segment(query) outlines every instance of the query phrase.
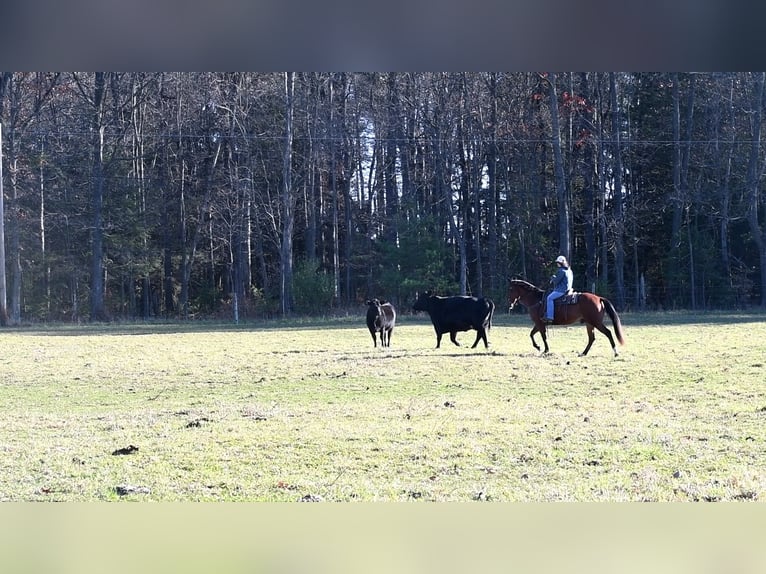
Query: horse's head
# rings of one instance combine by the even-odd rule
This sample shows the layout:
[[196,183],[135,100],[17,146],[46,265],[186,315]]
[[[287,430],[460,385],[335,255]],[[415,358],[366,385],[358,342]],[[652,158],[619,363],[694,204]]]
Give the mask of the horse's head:
[[509,306],[509,310],[513,310],[516,305],[521,297],[523,293],[518,285],[512,280],[509,286],[508,298]]
[[509,283],[508,299],[509,303],[509,309],[512,310],[519,302],[527,307],[533,304],[532,297],[533,295],[536,300],[539,300],[539,295],[543,291],[535,286],[523,280],[517,279],[511,279]]

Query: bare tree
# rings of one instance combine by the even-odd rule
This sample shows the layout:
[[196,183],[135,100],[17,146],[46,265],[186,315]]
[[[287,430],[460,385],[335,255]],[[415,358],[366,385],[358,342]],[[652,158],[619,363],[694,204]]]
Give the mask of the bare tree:
[[747,219],[756,245],[758,249],[760,266],[760,303],[762,307],[766,307],[766,228],[760,224],[759,211],[762,207],[763,199],[760,187],[761,171],[760,150],[761,144],[762,114],[764,102],[764,84],[766,73],[762,72],[752,73],[752,102],[750,111],[751,117],[751,144],[747,170],[747,190],[749,202],[747,214]]
[[88,93],[82,83],[80,85],[83,96],[88,100],[91,106],[91,128],[92,132],[91,147],[91,203],[92,213],[91,246],[92,251],[91,262],[91,278],[90,315],[91,321],[99,321],[108,320],[104,299],[104,247],[103,211],[105,176],[104,170],[105,158],[105,109],[109,72],[96,72],[94,75],[92,92]]
[[616,301],[619,308],[625,305],[624,265],[624,243],[623,176],[621,134],[621,125],[622,121],[618,99],[616,76],[615,72],[610,72],[609,80],[610,84],[610,96],[612,112],[613,195],[615,282]]
[[559,245],[560,251],[570,258],[571,252],[570,208],[564,169],[564,162],[562,152],[560,127],[559,122],[559,108],[555,73],[548,73],[548,79],[550,112],[551,116],[551,139],[554,158],[554,176],[558,209]]
[[281,287],[280,291],[281,311],[284,317],[292,311],[293,246],[293,235],[295,220],[295,198],[292,183],[293,114],[294,110],[294,99],[295,77],[294,72],[284,72],[284,81],[285,128],[284,135],[282,181],[282,237],[280,255],[280,265]]
[[[8,321],[7,312],[6,272],[5,271],[6,264],[5,249],[5,226],[4,222],[5,218],[3,176],[3,164],[4,162],[2,148],[3,143],[2,128],[2,121],[0,121],[0,325],[6,326]],[[2,115],[0,113],[0,120]]]
[[5,237],[5,214],[3,176],[3,167],[4,163],[3,150],[3,142],[4,104],[6,92],[11,84],[13,76],[13,72],[3,72],[0,75],[0,325],[6,326],[8,322],[7,303],[6,266]]

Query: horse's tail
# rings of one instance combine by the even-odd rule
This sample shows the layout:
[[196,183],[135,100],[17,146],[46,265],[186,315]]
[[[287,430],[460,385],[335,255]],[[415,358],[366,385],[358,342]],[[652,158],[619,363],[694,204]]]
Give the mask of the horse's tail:
[[614,326],[616,336],[618,341],[621,346],[625,344],[623,331],[620,318],[611,302],[607,299],[602,297],[601,300],[605,307],[605,309],[611,320]]

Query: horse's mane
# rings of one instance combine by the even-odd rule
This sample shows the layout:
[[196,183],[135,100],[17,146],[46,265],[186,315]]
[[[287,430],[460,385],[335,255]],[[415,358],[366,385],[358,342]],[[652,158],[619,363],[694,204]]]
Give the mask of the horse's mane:
[[510,282],[513,285],[517,285],[527,290],[539,293],[543,293],[544,290],[524,280],[520,279],[511,279]]

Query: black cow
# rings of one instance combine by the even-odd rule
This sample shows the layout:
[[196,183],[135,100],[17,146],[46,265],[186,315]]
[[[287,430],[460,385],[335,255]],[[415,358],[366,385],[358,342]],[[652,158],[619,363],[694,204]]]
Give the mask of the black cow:
[[381,347],[389,347],[391,336],[395,325],[396,313],[392,304],[384,301],[382,302],[377,299],[367,300],[368,309],[366,319],[367,325],[376,347],[377,343],[376,333],[380,332]]
[[494,304],[490,299],[465,296],[442,297],[433,295],[428,290],[422,294],[417,294],[412,310],[429,312],[437,337],[436,349],[440,347],[441,338],[444,333],[450,333],[450,339],[455,345],[460,346],[455,337],[457,332],[473,329],[477,331],[476,339],[471,348],[475,348],[481,339],[488,348],[488,343],[486,331],[490,330],[492,317],[495,308]]

